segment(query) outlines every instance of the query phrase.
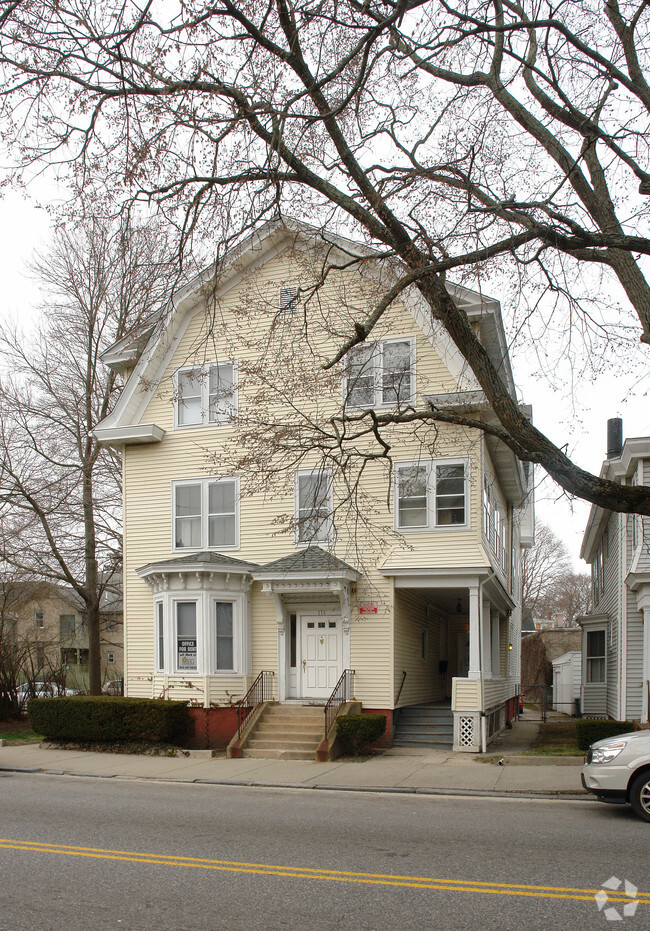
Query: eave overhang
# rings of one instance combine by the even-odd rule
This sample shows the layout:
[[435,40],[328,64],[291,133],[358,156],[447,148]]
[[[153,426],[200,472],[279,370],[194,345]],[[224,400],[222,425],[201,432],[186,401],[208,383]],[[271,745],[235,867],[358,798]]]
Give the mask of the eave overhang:
[[157,443],[161,442],[165,434],[165,430],[154,424],[141,424],[133,426],[107,427],[97,427],[93,430],[93,434],[101,443],[118,449],[127,445],[136,445]]
[[[485,441],[498,474],[500,486],[509,503],[516,507],[522,506],[525,501],[528,489],[523,463],[519,460],[511,449],[497,437],[484,433]],[[488,423],[500,426],[499,422],[482,390],[451,392],[426,395],[424,400],[434,408],[463,416],[470,416],[475,412]],[[529,405],[519,405],[521,411],[530,419],[532,411]]]

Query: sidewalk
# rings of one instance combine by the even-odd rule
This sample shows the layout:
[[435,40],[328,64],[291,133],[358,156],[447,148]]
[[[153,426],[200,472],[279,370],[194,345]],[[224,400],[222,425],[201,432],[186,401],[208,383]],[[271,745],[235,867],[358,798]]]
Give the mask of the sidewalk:
[[124,779],[138,779],[231,785],[416,793],[572,798],[589,798],[579,782],[582,759],[520,756],[534,741],[538,724],[521,720],[490,746],[490,753],[484,757],[429,748],[394,748],[374,757],[359,761],[349,760],[327,763],[210,757],[208,751],[190,751],[188,757],[165,757],[52,749],[33,745],[0,747],[0,771],[7,771]]

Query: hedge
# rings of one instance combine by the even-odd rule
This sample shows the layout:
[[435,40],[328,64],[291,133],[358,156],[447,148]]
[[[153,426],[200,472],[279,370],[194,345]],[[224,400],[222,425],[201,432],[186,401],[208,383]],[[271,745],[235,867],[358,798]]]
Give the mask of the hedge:
[[603,739],[632,731],[634,727],[633,723],[629,721],[618,721],[607,719],[580,719],[576,721],[576,733],[578,746],[581,751],[586,752],[591,744]]
[[386,727],[386,716],[374,714],[351,714],[341,716],[337,721],[337,737],[341,742],[345,751],[357,755],[367,746],[377,740],[384,734]]
[[83,741],[136,741],[173,743],[183,738],[189,723],[188,709],[184,702],[107,696],[74,696],[76,697],[33,698],[28,705],[28,715],[33,730],[51,739]]

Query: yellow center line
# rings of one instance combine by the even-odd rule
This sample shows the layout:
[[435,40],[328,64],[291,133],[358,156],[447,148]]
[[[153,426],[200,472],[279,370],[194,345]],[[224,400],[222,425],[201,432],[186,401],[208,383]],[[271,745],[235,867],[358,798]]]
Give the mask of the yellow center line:
[[[591,900],[600,889],[591,889],[461,880],[376,873],[354,872],[249,862],[209,859],[47,843],[0,838],[0,848],[109,860],[271,876],[378,885],[543,898],[562,898],[576,900]],[[650,903],[650,892],[638,892],[635,900],[619,892],[611,891],[608,896],[610,902],[629,902],[634,901]]]

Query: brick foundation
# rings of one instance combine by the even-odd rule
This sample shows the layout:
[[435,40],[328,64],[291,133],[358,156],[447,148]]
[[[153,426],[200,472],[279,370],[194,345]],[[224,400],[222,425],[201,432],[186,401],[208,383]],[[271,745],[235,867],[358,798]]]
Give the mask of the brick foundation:
[[211,708],[189,707],[188,711],[190,722],[189,733],[183,743],[187,749],[221,749],[226,747],[238,729],[237,709],[229,707],[217,708]]
[[383,735],[378,740],[371,744],[371,748],[380,749],[389,749],[392,745],[392,719],[393,711],[388,709],[376,709],[363,707],[362,713],[367,714],[381,714],[386,716],[386,729]]

